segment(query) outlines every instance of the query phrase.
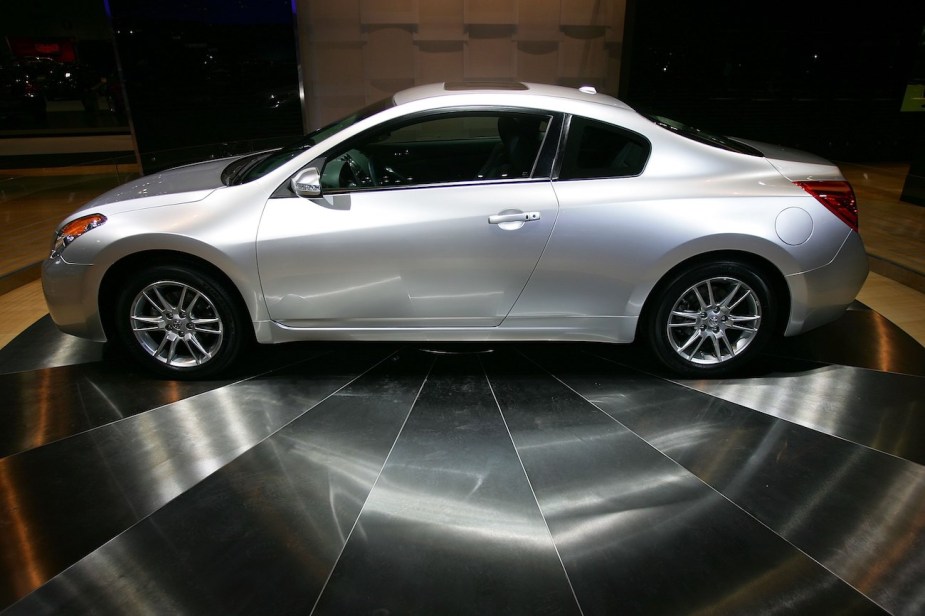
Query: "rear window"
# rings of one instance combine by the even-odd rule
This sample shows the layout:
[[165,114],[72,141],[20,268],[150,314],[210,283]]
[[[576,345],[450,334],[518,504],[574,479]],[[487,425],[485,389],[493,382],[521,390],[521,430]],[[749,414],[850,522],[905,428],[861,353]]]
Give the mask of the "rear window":
[[679,121],[653,114],[644,114],[645,117],[657,125],[686,138],[708,145],[722,149],[752,156],[762,156],[760,151],[750,146],[725,136],[713,133],[696,128]]

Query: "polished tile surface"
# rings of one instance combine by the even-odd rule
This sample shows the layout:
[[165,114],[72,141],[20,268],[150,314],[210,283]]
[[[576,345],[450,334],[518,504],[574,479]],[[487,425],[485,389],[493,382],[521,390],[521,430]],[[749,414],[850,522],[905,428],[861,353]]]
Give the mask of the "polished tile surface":
[[24,614],[781,614],[921,614],[925,599],[925,349],[876,313],[857,304],[841,321],[771,349],[747,375],[721,381],[678,381],[663,374],[633,346],[524,344],[472,345],[290,345],[261,349],[228,380],[192,383],[153,380],[135,371],[113,349],[59,335],[45,317],[0,351],[0,389],[6,399],[0,433],[0,610],[4,616]]

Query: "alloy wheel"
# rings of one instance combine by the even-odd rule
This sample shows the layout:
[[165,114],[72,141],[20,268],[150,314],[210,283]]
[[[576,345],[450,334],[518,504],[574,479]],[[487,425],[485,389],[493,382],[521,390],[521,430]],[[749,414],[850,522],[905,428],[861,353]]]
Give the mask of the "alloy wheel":
[[200,366],[212,360],[221,348],[224,338],[225,327],[214,302],[201,291],[190,285],[180,282],[161,280],[149,284],[137,294],[131,304],[129,317],[133,334],[145,352],[152,358],[170,367],[185,368]]
[[761,324],[761,304],[754,290],[741,280],[731,277],[713,277],[701,281],[691,286],[682,293],[670,310],[666,325],[668,340],[676,353],[687,362],[704,366],[720,364],[738,356],[750,345],[757,335]]

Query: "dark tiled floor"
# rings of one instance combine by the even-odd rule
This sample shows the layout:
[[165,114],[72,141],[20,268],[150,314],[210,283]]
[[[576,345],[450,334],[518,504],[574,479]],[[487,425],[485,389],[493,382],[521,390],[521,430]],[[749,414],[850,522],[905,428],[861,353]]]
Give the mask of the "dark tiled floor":
[[844,320],[773,348],[749,375],[726,381],[684,382],[662,376],[633,346],[525,344],[483,346],[290,345],[262,350],[230,380],[195,384],[151,381],[101,345],[70,340],[43,319],[0,353],[4,448],[0,453],[0,607],[11,615],[179,613],[212,614],[467,614],[676,614],[869,613],[918,614],[925,571],[925,350],[874,312],[858,307]]

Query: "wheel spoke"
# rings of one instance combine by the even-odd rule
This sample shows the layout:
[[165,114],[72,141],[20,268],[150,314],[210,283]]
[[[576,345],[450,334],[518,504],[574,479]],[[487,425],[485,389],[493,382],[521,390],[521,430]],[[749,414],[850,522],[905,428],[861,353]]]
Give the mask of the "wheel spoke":
[[164,327],[164,320],[160,317],[150,317],[132,316],[131,318],[133,322],[143,323],[145,326],[132,324],[132,330],[136,332],[145,331],[153,331],[162,330]]
[[[196,336],[190,336],[187,340],[187,344],[192,343],[192,345],[202,356],[203,360],[197,360],[197,363],[201,363],[206,360],[211,359],[211,353],[204,348]],[[195,355],[191,347],[191,354],[195,356]]]
[[182,286],[180,296],[177,302],[177,307],[176,305],[178,311],[183,311],[183,305],[184,301],[187,291],[188,287]]
[[[148,301],[154,308],[158,313],[163,313],[165,310],[165,308],[161,306],[158,302],[151,298],[147,293],[143,293],[144,299]],[[159,298],[159,293],[158,296]]]
[[711,341],[714,348],[715,357],[717,361],[722,361],[722,354],[719,343],[718,336],[710,336]]
[[[682,318],[691,319],[689,320],[696,321],[699,317],[699,313],[694,312],[676,311],[672,311],[671,316]],[[682,325],[688,326],[688,324],[684,324]]]
[[699,303],[701,310],[705,310],[709,308],[710,304],[706,303],[699,291],[699,290],[695,285],[692,289]]
[[199,356],[198,358],[196,351],[190,343],[190,340],[185,337],[180,339],[186,349],[188,357],[198,365],[201,365],[203,361]]
[[131,316],[132,321],[138,321],[143,323],[160,324],[164,324],[164,319],[159,316]]
[[[720,307],[726,307],[731,309],[729,305],[730,301],[740,289],[742,285],[740,282],[736,282],[734,287],[720,303]],[[735,305],[739,304],[737,301]]]
[[163,296],[161,292],[160,286],[154,286],[153,290],[158,299],[161,303],[161,308],[158,309],[162,311],[173,310],[174,308]]
[[170,337],[167,333],[161,339],[157,347],[152,354],[155,357],[159,356],[164,349],[168,342]]
[[176,356],[176,349],[178,344],[179,338],[173,337],[170,343],[166,360],[167,365],[171,365]]
[[194,296],[185,309],[188,314],[192,314],[193,307],[201,297],[201,293],[196,292]]
[[699,353],[701,348],[706,340],[707,337],[699,336],[699,341],[695,348],[689,353],[688,357],[692,359],[694,357]]
[[707,290],[709,303],[708,306],[712,307],[716,305],[715,297],[714,296],[712,282],[713,284],[713,279],[709,279],[705,282]]
[[677,349],[679,353],[682,353],[695,342],[699,337],[702,341],[702,337],[699,331],[695,331],[690,337],[682,346]]
[[741,303],[746,299],[753,295],[753,292],[750,290],[746,290],[746,292],[737,300],[731,305],[729,307],[730,311],[734,309]]
[[727,329],[751,332],[757,332],[760,324],[760,316],[730,316],[729,321],[726,326]]
[[720,343],[724,343],[728,349],[731,356],[736,356],[736,351],[728,337],[724,333],[716,336]]
[[194,324],[198,327],[204,325],[219,324],[221,321],[217,318],[199,318],[197,319],[190,319],[190,322]]

